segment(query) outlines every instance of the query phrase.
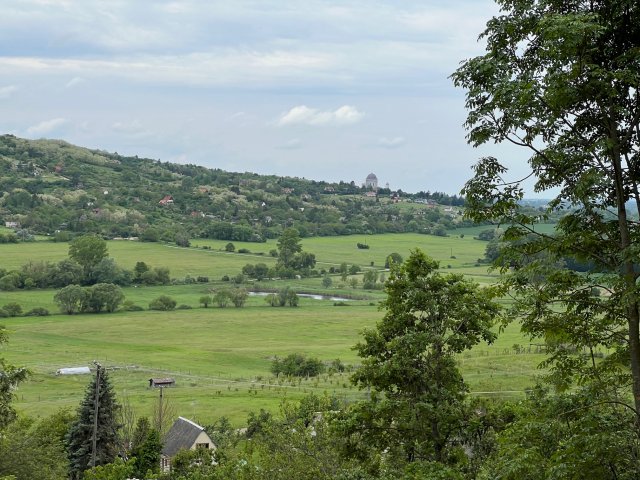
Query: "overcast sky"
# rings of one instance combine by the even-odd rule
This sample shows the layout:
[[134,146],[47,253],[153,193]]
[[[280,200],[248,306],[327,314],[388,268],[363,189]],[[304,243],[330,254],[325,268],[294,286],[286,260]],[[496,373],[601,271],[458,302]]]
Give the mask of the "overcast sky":
[[0,0],[0,132],[31,138],[60,138],[78,145],[175,162],[233,170],[303,177],[318,180],[363,182],[367,174],[374,171],[381,184],[411,192],[426,190],[458,193],[478,156],[501,153],[487,148],[480,152],[466,145],[464,128],[464,92],[454,88],[448,77],[462,60],[482,53],[483,46],[476,41],[487,20],[498,12],[490,0],[284,0],[188,0],[184,1],[138,0]]

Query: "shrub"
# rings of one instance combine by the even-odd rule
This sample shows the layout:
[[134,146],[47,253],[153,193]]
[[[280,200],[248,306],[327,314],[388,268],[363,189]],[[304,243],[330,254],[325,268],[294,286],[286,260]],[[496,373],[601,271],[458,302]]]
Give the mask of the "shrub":
[[208,307],[212,302],[212,298],[209,296],[203,296],[199,299],[199,303],[205,308],[209,308]]
[[232,243],[230,242],[226,244],[225,249],[226,252],[234,252],[235,250],[235,245]]
[[125,311],[144,311],[143,307],[136,305],[130,300],[125,300],[127,301],[123,302],[122,309]]
[[36,307],[32,309],[25,313],[25,316],[47,316],[51,313],[45,308],[41,307]]
[[357,248],[360,249],[368,249],[370,248],[369,245],[362,243],[357,243]]
[[247,254],[251,253],[249,249],[244,248],[240,248],[238,251],[238,253],[243,254]]
[[235,288],[228,291],[227,294],[232,303],[233,303],[234,307],[239,308],[243,307],[248,297],[248,293],[246,289],[242,288]]
[[14,317],[18,316],[22,314],[22,308],[20,304],[13,302],[6,304],[2,307],[2,310],[10,317]]
[[178,310],[182,310],[191,309],[193,308],[189,305],[185,304],[181,304],[177,307]]
[[175,300],[170,297],[165,295],[161,295],[161,296],[153,300],[149,304],[149,309],[154,310],[167,311],[174,310],[177,304]]
[[209,281],[209,277],[205,276],[197,276],[196,280],[197,280],[198,283],[208,283]]
[[330,369],[336,372],[344,372],[346,368],[346,367],[339,358],[337,358],[331,362]]
[[226,308],[230,300],[230,296],[228,290],[220,290],[214,293],[213,300],[217,305],[220,308]]
[[325,372],[325,366],[321,361],[316,358],[307,358],[301,354],[296,353],[289,355],[283,359],[275,358],[272,363],[271,370],[272,373],[277,376],[281,374],[288,376],[296,376],[300,377],[309,376],[316,376]]

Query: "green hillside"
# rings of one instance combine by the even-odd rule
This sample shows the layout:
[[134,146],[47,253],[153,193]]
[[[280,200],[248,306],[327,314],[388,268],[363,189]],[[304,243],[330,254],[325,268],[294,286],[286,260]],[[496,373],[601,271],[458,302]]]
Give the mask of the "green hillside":
[[377,196],[367,196],[365,189],[353,183],[332,183],[296,178],[229,172],[192,165],[181,165],[78,147],[60,140],[27,140],[4,134],[0,139],[0,220],[13,222],[33,234],[58,235],[65,239],[67,233],[86,232],[97,233],[107,237],[140,237],[144,240],[186,241],[189,237],[258,242],[279,236],[284,227],[295,225],[303,237],[333,235],[412,232],[445,234],[445,229],[457,226],[460,221],[461,198],[436,192],[411,195],[399,192],[399,198],[391,198],[389,189],[380,189]]

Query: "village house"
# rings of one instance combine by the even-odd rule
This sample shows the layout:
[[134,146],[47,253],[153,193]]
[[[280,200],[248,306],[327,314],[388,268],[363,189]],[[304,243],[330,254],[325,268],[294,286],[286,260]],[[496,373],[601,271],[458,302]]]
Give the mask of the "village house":
[[183,417],[179,417],[174,423],[166,436],[165,442],[161,454],[161,472],[165,473],[171,471],[171,464],[172,460],[180,450],[194,450],[199,448],[215,450],[216,448],[211,439],[204,430],[203,427]]
[[19,222],[11,221],[6,221],[5,223],[5,227],[7,228],[18,229],[20,228],[20,224]]

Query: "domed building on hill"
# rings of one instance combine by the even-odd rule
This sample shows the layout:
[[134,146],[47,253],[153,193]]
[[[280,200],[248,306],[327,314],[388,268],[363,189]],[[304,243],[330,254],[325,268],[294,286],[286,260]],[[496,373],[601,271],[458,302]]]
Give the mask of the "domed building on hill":
[[365,188],[375,190],[379,189],[378,188],[378,181],[377,177],[374,173],[370,173],[366,178],[365,183]]

